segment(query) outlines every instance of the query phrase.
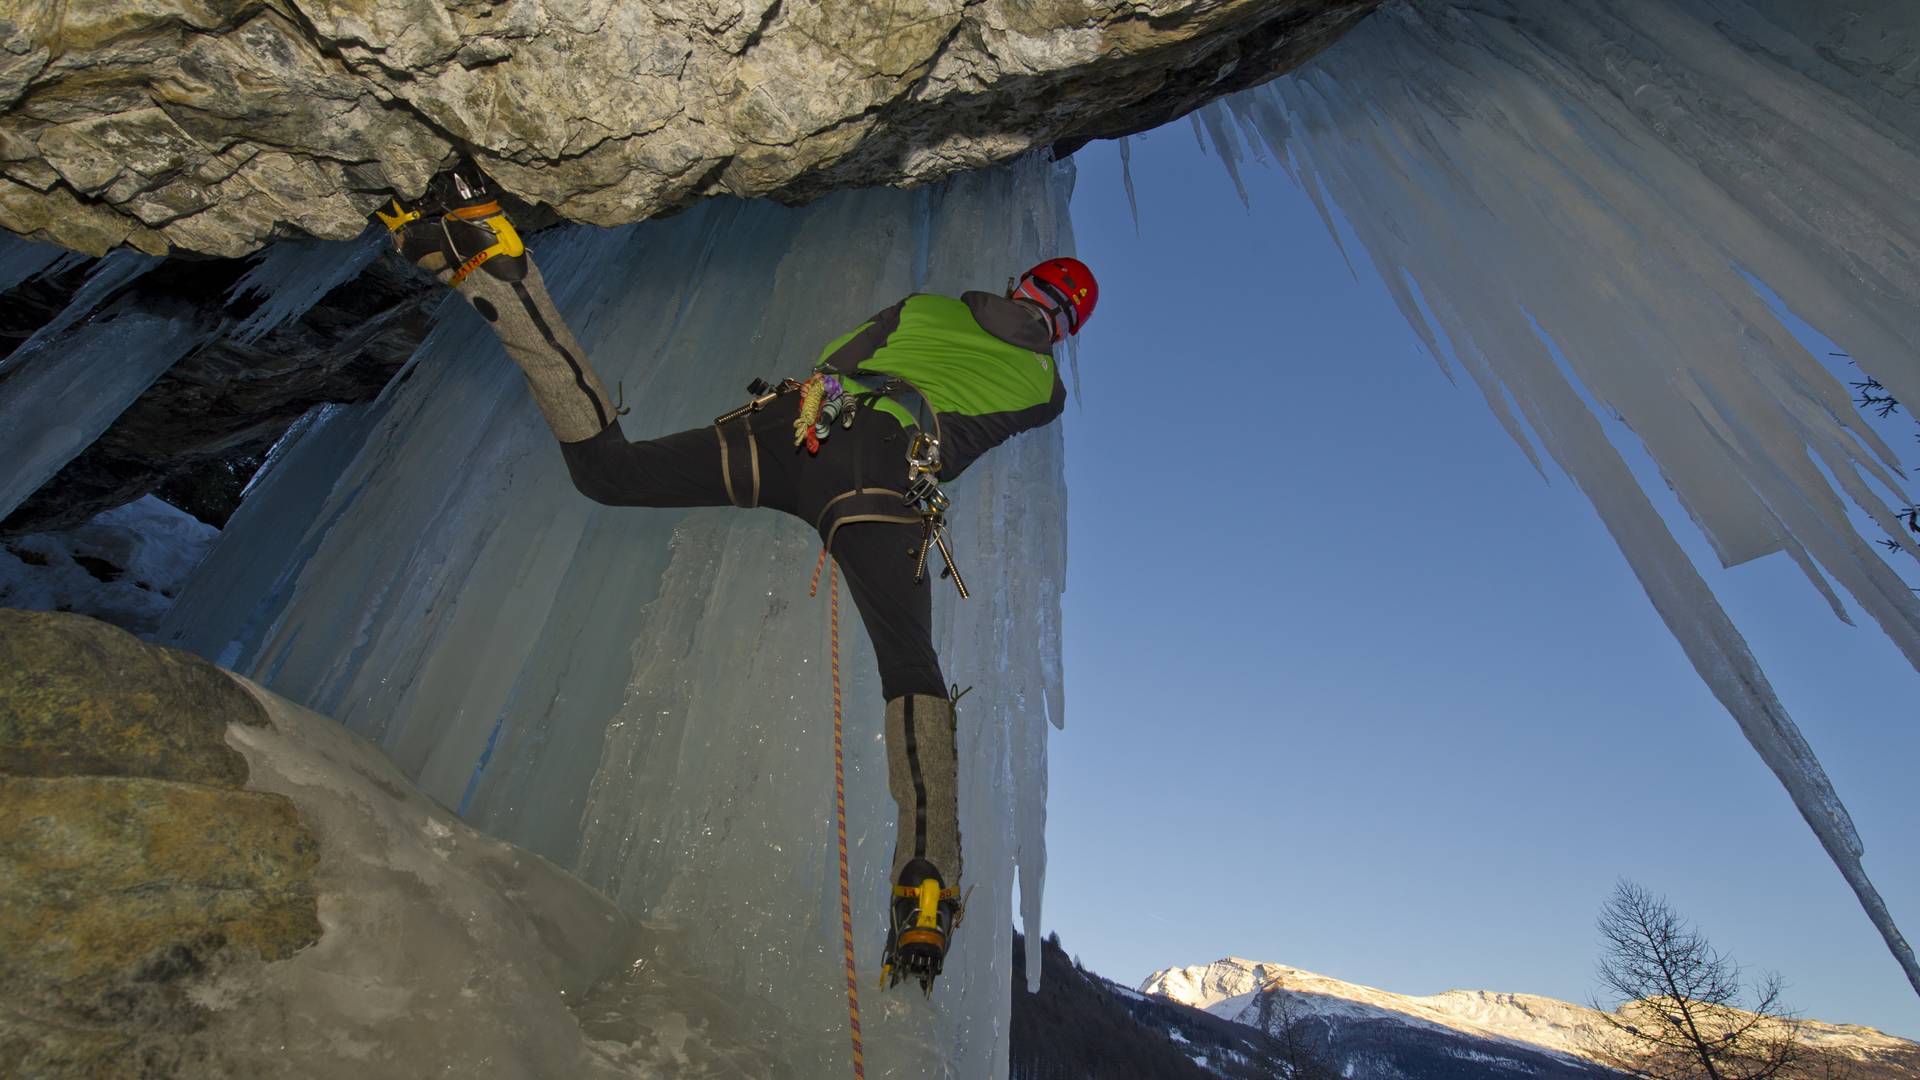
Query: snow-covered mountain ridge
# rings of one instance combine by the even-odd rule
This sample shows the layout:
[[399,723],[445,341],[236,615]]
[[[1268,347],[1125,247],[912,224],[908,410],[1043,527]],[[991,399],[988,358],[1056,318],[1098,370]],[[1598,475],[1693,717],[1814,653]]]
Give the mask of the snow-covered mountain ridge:
[[[1162,969],[1141,982],[1140,992],[1201,1009],[1220,1017],[1257,1027],[1262,1026],[1262,997],[1269,991],[1287,994],[1297,1017],[1340,1021],[1385,1021],[1437,1029],[1526,1046],[1576,1060],[1590,1060],[1585,1048],[1604,1024],[1602,1014],[1591,1008],[1541,996],[1476,990],[1452,990],[1429,996],[1410,996],[1344,981],[1285,965],[1228,957],[1209,964]],[[1901,1059],[1920,1067],[1920,1045],[1865,1026],[1836,1024],[1805,1020],[1802,1034],[1812,1048],[1861,1060]]]

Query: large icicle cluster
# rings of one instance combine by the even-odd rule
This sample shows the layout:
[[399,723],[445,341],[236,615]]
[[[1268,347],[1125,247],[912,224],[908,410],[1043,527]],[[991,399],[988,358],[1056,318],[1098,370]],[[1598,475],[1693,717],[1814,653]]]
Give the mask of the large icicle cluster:
[[1905,0],[1824,5],[1772,0],[1404,0],[1386,7],[1310,69],[1210,106],[1199,124],[1231,172],[1247,150],[1272,157],[1313,196],[1338,238],[1329,203],[1336,204],[1431,352],[1468,373],[1508,432],[1539,465],[1532,437],[1585,491],[1692,663],[1784,785],[1919,991],[1920,967],[1860,863],[1864,848],[1834,788],[1732,623],[1611,441],[1602,417],[1617,416],[1641,442],[1726,565],[1785,551],[1844,620],[1838,586],[1920,667],[1920,602],[1848,518],[1849,501],[1913,553],[1884,495],[1900,496],[1894,455],[1862,422],[1842,384],[1786,328],[1768,289],[1904,401],[1920,404],[1920,125],[1912,44],[1920,41],[1920,8]]
[[[559,861],[696,950],[706,992],[717,992],[751,1020],[750,1038],[778,1048],[796,1076],[833,1075],[847,1068],[833,816],[827,598],[806,595],[818,539],[804,524],[771,511],[611,509],[579,496],[517,373],[477,315],[450,302],[407,370],[375,403],[317,414],[285,441],[156,640],[192,647],[377,740],[426,791],[480,825]],[[1072,249],[1064,210],[1071,172],[1032,158],[913,192],[878,189],[841,193],[804,209],[715,200],[673,219],[614,230],[567,226],[532,244],[560,306],[609,384],[620,384],[631,438],[702,426],[741,400],[750,377],[801,373],[822,344],[909,292],[991,287],[1046,253]],[[975,688],[961,704],[962,821],[972,893],[966,924],[931,1006],[900,992],[864,1002],[870,1076],[1005,1075],[1014,870],[1029,942],[1039,942],[1047,721],[1062,718],[1059,630],[1065,556],[1062,442],[1057,424],[999,447],[955,486],[957,552],[974,597],[936,594],[937,639],[950,677]],[[886,790],[879,689],[868,641],[842,596],[842,663],[849,730],[848,789],[857,952],[866,987],[878,971],[893,809]],[[659,1018],[630,1017],[633,1039]]]
[[[227,301],[252,310],[243,319],[224,318],[181,301],[140,302],[127,291],[166,261],[125,247],[98,260],[63,307],[0,361],[0,458],[10,465],[0,484],[0,519],[11,513],[99,438],[134,402],[179,361],[223,339],[246,345],[307,314],[329,291],[359,275],[384,248],[386,231],[376,226],[351,245],[307,239],[282,241],[258,252],[247,272],[230,288]],[[78,268],[88,257],[0,232],[0,294],[33,279],[53,278]]]
[[[11,512],[88,445],[173,364],[207,339],[205,331],[186,313],[157,313],[128,309],[110,299],[161,261],[125,248],[101,259],[64,309],[0,361],[0,456],[8,470],[0,480],[0,518]],[[26,279],[68,268],[75,262],[48,245],[33,244],[0,232],[0,292]]]

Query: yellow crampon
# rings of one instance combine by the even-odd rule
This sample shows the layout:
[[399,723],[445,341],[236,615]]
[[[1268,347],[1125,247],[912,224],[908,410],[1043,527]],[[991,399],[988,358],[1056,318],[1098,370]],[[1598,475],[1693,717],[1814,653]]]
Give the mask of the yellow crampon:
[[[956,886],[941,889],[935,878],[926,878],[917,886],[896,885],[892,888],[895,899],[914,899],[915,909],[912,925],[902,930],[893,944],[896,949],[911,945],[930,945],[944,955],[949,934],[959,921],[960,889]],[[939,906],[942,901],[952,901],[956,906],[953,923],[943,931],[939,924],[940,917]],[[883,963],[879,986],[884,989],[891,982],[893,963]]]
[[[441,232],[446,233],[445,220],[478,221],[494,236],[494,243],[474,254],[466,257],[452,270],[447,282],[451,286],[456,286],[489,259],[499,255],[514,257],[524,254],[525,246],[511,222],[496,200],[449,210],[442,216]],[[405,208],[394,198],[391,213],[377,209],[374,215],[394,234],[402,233],[408,225],[425,217],[421,210]],[[445,235],[445,249],[450,253],[458,253],[450,235]]]
[[389,214],[384,211],[376,210],[375,214],[391,232],[400,232],[406,225],[422,216],[418,210],[411,210],[403,207],[395,197],[392,201],[393,214]]
[[516,257],[524,253],[524,244],[497,201],[491,201],[478,205],[458,208],[450,211],[448,217],[469,221],[477,219],[495,235],[495,243],[464,260],[454,271],[448,280],[448,285],[456,286],[483,263],[497,255]]

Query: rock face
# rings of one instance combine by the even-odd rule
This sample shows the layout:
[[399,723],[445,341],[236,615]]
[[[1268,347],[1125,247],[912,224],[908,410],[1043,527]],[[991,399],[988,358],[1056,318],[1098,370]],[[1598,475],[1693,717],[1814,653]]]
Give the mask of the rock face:
[[267,722],[264,710],[230,678],[197,657],[144,644],[130,635],[82,617],[0,610],[0,1001],[0,1059],[24,1063],[27,1075],[109,1076],[190,1071],[199,1053],[181,1041],[205,1022],[187,993],[188,978],[225,964],[286,958],[320,938],[315,882],[319,845],[288,798],[244,790],[247,762],[224,741],[228,726],[257,727]]
[[[0,1003],[0,1072],[33,1077],[302,1077],[770,1075],[769,1058],[715,1027],[728,1013],[682,975],[660,935],[644,936],[603,896],[535,856],[477,833],[418,793],[376,749],[338,726],[187,654],[156,647],[81,616],[0,610]],[[653,1003],[616,1032],[600,1014],[616,1002]],[[703,1021],[679,1013],[700,1002]]]
[[0,609],[0,774],[37,777],[110,776],[181,781],[237,789],[247,778],[246,762],[223,739],[229,724],[259,726],[266,714],[252,698],[207,662],[189,653],[153,646],[87,618]]
[[574,220],[607,225],[636,221],[721,193],[800,201],[842,186],[915,183],[1005,160],[1038,145],[1075,145],[1153,127],[1218,96],[1281,74],[1326,46],[1373,8],[1379,0],[907,0],[832,3],[738,0],[146,0],[140,4],[19,4],[0,16],[0,227],[95,254],[114,247],[237,256],[289,232],[346,239],[390,190],[417,195],[431,175],[467,151],[507,190]]

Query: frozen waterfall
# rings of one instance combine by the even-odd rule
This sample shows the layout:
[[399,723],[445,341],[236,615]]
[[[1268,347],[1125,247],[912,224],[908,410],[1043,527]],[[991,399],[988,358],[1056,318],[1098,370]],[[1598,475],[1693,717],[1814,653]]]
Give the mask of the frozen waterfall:
[[[800,1077],[844,1074],[848,1057],[834,838],[826,596],[806,596],[818,540],[805,524],[771,511],[608,509],[578,495],[516,369],[469,305],[453,299],[403,372],[373,404],[319,411],[287,437],[156,640],[195,649],[376,740],[425,791],[481,826],[568,866],[697,953],[703,993],[721,995]],[[722,199],[637,228],[557,228],[532,243],[556,299],[609,384],[620,383],[631,438],[702,426],[743,399],[749,379],[802,373],[822,344],[909,292],[988,288],[1047,253],[1072,250],[1066,210],[1072,168],[1034,158],[925,189],[847,191],[800,210]],[[949,677],[974,688],[960,707],[961,813],[972,892],[965,926],[930,1004],[915,991],[875,994],[893,824],[880,736],[883,711],[870,647],[849,606],[843,612],[850,849],[869,1076],[920,1077],[936,1061],[954,1078],[1005,1075],[1014,876],[1029,943],[1040,942],[1047,721],[1061,722],[1060,603],[1066,551],[1061,433],[1055,424],[996,449],[954,486],[957,555],[974,591],[964,603],[937,582],[936,634]],[[262,261],[248,288],[300,290],[314,251]]]
[[1894,508],[1906,504],[1894,455],[1863,421],[1840,381],[1791,333],[1779,304],[1826,336],[1903,401],[1920,406],[1920,53],[1920,7],[1906,0],[1820,4],[1780,0],[1394,0],[1306,70],[1209,106],[1197,123],[1231,174],[1248,153],[1271,157],[1314,198],[1337,240],[1336,205],[1436,360],[1471,377],[1504,428],[1538,466],[1537,446],[1570,475],[1592,502],[1692,663],[1793,798],[1919,992],[1920,968],[1864,869],[1862,842],[1823,769],[1708,585],[1684,553],[1613,441],[1638,439],[1726,566],[1783,551],[1846,620],[1842,590],[1920,667],[1920,601],[1872,544],[1882,535],[1917,553]]
[[[0,479],[0,518],[13,511],[94,440],[179,359],[204,342],[206,335],[185,311],[140,311],[112,299],[120,289],[150,271],[161,260],[126,248],[101,259],[62,310],[0,361],[0,459],[8,462],[8,473]],[[9,287],[32,277],[60,272],[78,263],[78,258],[0,232],[0,284]]]

